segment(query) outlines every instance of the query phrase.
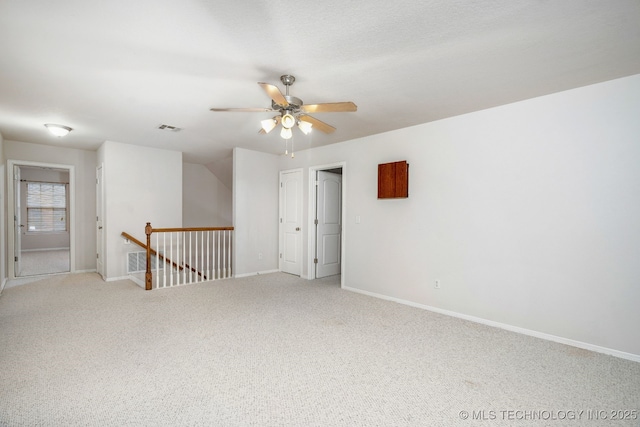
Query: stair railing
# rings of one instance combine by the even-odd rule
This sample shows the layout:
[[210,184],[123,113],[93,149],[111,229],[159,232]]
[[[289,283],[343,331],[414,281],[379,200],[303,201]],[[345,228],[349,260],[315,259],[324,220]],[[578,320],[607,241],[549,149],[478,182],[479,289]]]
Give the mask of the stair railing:
[[[149,290],[232,277],[232,251],[234,227],[159,228],[153,228],[149,222],[145,225],[146,245],[123,231],[122,235],[146,250],[145,290]],[[152,260],[155,256],[155,264],[152,269]]]

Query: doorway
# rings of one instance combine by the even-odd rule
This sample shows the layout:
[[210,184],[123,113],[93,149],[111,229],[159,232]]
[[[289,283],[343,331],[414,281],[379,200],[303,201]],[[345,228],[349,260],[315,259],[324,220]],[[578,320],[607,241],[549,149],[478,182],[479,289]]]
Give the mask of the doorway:
[[310,205],[309,209],[310,217],[309,249],[310,253],[309,278],[314,279],[338,275],[343,276],[344,262],[344,220],[345,216],[344,207],[344,175],[345,163],[339,163],[330,165],[320,166],[310,168]]
[[73,238],[74,234],[74,166],[8,160],[8,211],[13,214],[13,226],[9,228],[9,263],[8,270],[11,279],[33,276],[73,272],[75,267]]
[[103,279],[106,279],[105,275],[104,260],[104,235],[103,231],[104,217],[104,165],[102,162],[96,169],[96,251],[97,255],[96,260],[96,270],[98,274],[100,274]]
[[280,271],[294,275],[301,276],[302,270],[302,200],[303,194],[302,169],[280,171],[279,212],[279,267]]

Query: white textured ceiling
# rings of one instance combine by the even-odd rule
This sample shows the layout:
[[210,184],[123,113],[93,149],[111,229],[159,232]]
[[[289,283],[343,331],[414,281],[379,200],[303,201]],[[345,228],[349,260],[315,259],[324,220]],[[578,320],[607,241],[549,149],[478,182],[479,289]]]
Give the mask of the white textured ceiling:
[[[295,141],[298,148],[328,144],[392,130],[594,83],[640,73],[640,0],[526,0],[312,1],[110,0],[0,0],[0,131],[5,139],[78,148],[95,149],[106,140],[184,151],[187,162],[208,163],[227,156],[234,146],[275,153],[283,151],[284,143],[277,132],[259,136],[259,121],[274,114],[265,113],[213,113],[211,107],[270,107],[270,100],[256,82],[280,84],[280,74],[294,74],[297,79],[290,92],[307,103],[353,101],[359,106],[356,113],[321,113],[314,116],[338,128],[331,136],[315,131],[309,138],[296,131]],[[61,139],[50,136],[42,124],[49,122],[61,123],[75,128],[69,136]],[[157,130],[160,123],[184,128],[176,133]]]

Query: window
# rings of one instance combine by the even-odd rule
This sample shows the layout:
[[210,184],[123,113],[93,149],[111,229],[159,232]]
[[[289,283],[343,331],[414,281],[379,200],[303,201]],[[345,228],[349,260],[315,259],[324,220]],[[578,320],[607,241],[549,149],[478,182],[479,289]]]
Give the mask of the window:
[[67,231],[67,211],[66,184],[37,182],[29,182],[27,185],[27,227],[28,232],[60,232]]

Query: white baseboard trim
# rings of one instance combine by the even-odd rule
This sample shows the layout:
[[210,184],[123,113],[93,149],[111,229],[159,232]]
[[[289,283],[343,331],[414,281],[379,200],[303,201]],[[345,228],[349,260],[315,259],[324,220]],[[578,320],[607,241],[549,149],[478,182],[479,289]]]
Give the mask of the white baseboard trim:
[[236,274],[232,277],[236,278],[240,278],[252,276],[267,274],[275,273],[281,271],[277,269],[273,270],[266,270],[257,272],[238,274]]
[[134,281],[132,277],[133,276],[121,276],[119,277],[115,277],[107,278],[103,279],[107,282],[119,281],[124,280],[130,280]]
[[22,249],[21,252],[36,252],[60,250],[70,250],[70,248],[68,247],[56,247],[52,248],[44,248],[26,249]]
[[343,287],[343,289],[373,297],[394,302],[461,319],[526,335],[575,347],[600,353],[640,363],[640,355],[625,352],[596,345],[553,335],[537,331],[511,325],[477,317],[439,308],[417,303],[410,301],[349,287]]

